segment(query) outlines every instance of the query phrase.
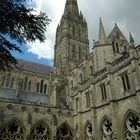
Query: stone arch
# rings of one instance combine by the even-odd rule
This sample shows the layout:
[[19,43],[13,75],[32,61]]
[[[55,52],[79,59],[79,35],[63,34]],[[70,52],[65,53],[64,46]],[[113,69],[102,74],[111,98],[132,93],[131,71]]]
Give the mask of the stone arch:
[[30,138],[30,140],[51,140],[51,131],[49,125],[43,120],[41,120],[37,122],[31,127]]
[[67,122],[62,123],[57,129],[56,136],[56,138],[58,140],[73,140],[74,138],[74,134],[72,129]]
[[85,140],[93,140],[93,136],[94,138],[93,134],[94,135],[93,133],[93,129],[92,122],[89,120],[87,120],[84,127],[85,135]]
[[101,140],[112,140],[113,133],[112,126],[112,121],[108,116],[104,116],[102,120],[101,121],[100,126],[101,136]]
[[22,122],[17,119],[17,118],[13,118],[13,119],[4,124],[0,129],[0,139],[5,140],[25,140],[25,128],[23,124],[21,123]]
[[122,135],[122,138],[125,140],[135,140],[140,139],[140,113],[139,115],[136,111],[132,110],[129,109],[124,116],[122,126],[122,130],[123,128],[122,133],[123,131]]

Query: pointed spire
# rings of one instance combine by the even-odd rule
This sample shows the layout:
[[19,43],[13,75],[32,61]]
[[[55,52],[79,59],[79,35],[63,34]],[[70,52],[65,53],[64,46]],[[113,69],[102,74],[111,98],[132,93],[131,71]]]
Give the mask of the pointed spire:
[[99,30],[99,35],[98,40],[100,45],[101,44],[106,43],[106,38],[107,40],[106,35],[103,25],[102,20],[100,17]]
[[64,11],[64,15],[66,15],[70,14],[72,16],[79,16],[79,11],[78,7],[77,0],[66,0],[65,10]]
[[134,39],[131,33],[129,31],[130,39],[130,44],[133,46],[135,46]]

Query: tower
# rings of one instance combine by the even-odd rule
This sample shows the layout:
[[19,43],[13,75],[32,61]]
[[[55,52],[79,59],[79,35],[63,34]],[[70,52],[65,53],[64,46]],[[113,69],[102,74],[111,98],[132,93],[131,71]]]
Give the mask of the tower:
[[58,75],[63,76],[67,75],[70,71],[84,59],[89,53],[89,45],[88,34],[87,23],[81,12],[79,13],[78,5],[77,4],[77,0],[67,0],[65,6],[64,12],[61,19],[60,23],[57,28],[56,35],[55,47],[54,66],[56,67]]

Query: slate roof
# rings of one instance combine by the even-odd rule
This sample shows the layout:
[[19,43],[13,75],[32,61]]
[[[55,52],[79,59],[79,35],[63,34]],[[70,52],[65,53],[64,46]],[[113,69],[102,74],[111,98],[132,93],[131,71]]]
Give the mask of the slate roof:
[[23,70],[36,73],[40,74],[47,75],[51,72],[53,72],[53,67],[52,67],[48,65],[41,64],[34,62],[21,59],[17,59],[19,65],[21,66]]

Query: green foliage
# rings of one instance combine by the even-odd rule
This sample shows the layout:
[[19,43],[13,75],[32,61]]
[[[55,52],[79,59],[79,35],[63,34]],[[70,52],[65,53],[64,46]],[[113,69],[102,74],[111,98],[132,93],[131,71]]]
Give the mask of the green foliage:
[[[39,40],[42,42],[46,39],[45,36],[46,28],[50,21],[45,13],[40,12],[40,14],[38,15],[32,14],[34,13],[34,9],[26,7],[26,0],[0,0],[0,70],[5,70],[10,69],[13,67],[11,66],[16,66],[17,62],[15,58],[11,55],[10,51],[17,51],[21,52],[20,45],[21,45],[24,43],[30,42],[34,42],[35,40]],[[8,36],[12,39],[17,41],[20,44],[18,47],[16,42],[16,44],[13,44],[11,40],[8,40],[6,36]]]

